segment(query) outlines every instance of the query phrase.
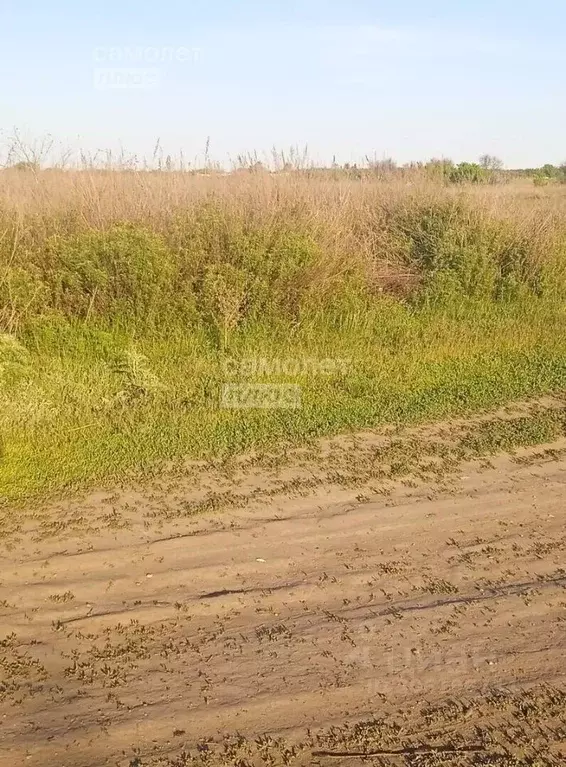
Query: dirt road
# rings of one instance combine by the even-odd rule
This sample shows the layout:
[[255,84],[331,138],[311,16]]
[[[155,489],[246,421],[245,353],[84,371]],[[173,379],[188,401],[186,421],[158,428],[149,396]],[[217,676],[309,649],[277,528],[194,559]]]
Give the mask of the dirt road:
[[[168,515],[164,496],[100,495],[60,507],[60,516],[78,523],[50,529],[45,520],[32,522],[6,539],[0,563],[0,764],[10,767],[221,764],[364,764],[361,755],[372,754],[372,764],[566,764],[566,459],[516,461],[504,456],[485,468],[469,463],[458,468],[448,487],[419,482],[400,483],[383,494],[317,486],[310,490],[256,498],[250,505],[186,516]],[[168,490],[179,505],[179,490]]]

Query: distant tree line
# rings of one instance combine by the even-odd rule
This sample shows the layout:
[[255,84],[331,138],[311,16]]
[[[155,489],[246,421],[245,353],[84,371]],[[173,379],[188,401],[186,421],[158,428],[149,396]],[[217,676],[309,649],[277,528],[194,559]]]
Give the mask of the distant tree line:
[[366,165],[361,167],[347,163],[340,167],[334,162],[332,168],[356,177],[361,177],[369,173],[383,179],[409,174],[415,171],[419,171],[436,180],[451,184],[488,184],[505,183],[518,176],[531,177],[537,186],[552,183],[566,183],[566,162],[558,166],[547,164],[539,168],[505,169],[503,161],[495,156],[486,154],[481,156],[477,162],[467,162],[455,163],[449,158],[433,158],[426,162],[413,162],[402,165],[397,164],[392,158],[377,160],[366,157]]
[[566,184],[566,162],[558,166],[550,164],[546,164],[539,168],[530,168],[523,171],[525,175],[529,175],[533,178],[535,185],[543,186],[555,182]]
[[[340,174],[354,179],[373,178],[384,180],[404,177],[408,179],[418,173],[440,182],[448,184],[495,184],[506,183],[517,177],[530,177],[537,186],[552,184],[566,184],[566,161],[560,165],[546,164],[538,168],[505,169],[503,161],[495,155],[483,154],[476,163],[467,161],[456,163],[447,158],[433,158],[426,162],[414,162],[399,164],[392,158],[377,159],[366,156],[364,164],[337,163],[335,158],[330,166],[316,166],[309,164],[307,155],[277,155],[272,163],[263,163],[254,155],[239,155],[232,171],[261,173],[298,172],[314,175]],[[27,153],[23,151],[10,155],[3,169],[33,173],[36,177],[41,169],[52,169],[41,165],[35,152]],[[212,172],[220,173],[225,172],[220,165],[210,162],[207,157],[207,164],[202,168],[191,168],[190,172],[203,175]],[[158,164],[157,171],[190,170],[182,165],[175,166],[168,155],[166,161]],[[115,170],[124,169],[120,162]]]

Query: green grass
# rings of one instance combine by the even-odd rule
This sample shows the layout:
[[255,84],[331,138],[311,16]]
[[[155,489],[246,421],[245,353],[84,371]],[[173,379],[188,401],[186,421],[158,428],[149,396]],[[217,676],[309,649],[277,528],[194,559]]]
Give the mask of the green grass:
[[[225,356],[200,334],[165,339],[131,338],[122,333],[53,324],[27,331],[13,355],[11,387],[3,394],[2,424],[3,454],[0,472],[1,494],[10,502],[125,475],[130,471],[146,472],[156,468],[162,460],[227,456],[252,449],[263,449],[282,441],[296,444],[319,436],[389,423],[411,423],[454,416],[563,388],[566,380],[566,336],[563,317],[540,315],[537,319],[524,312],[470,316],[466,322],[435,313],[403,309],[392,322],[386,306],[372,310],[343,330],[325,324],[272,335],[264,328],[250,327],[234,335],[229,353],[236,359],[286,360],[349,359],[345,372],[315,374],[305,362],[306,374],[242,377],[235,362],[226,374]],[[220,405],[221,388],[226,381],[298,382],[303,406],[296,410],[224,410]]]
[[510,419],[497,419],[477,424],[472,432],[466,435],[461,441],[461,446],[465,453],[469,453],[474,456],[480,456],[505,452],[511,452],[519,448],[551,443],[564,437],[566,433],[566,414],[564,408],[536,413],[532,413],[527,416]]
[[[384,210],[379,233],[399,271],[411,271],[411,287],[391,294],[374,284],[371,268],[376,255],[358,252],[337,260],[327,253],[316,225],[286,212],[287,218],[246,224],[245,212],[238,215],[207,204],[186,218],[173,217],[154,229],[130,223],[84,232],[76,222],[44,225],[40,235],[37,220],[15,242],[3,241],[0,317],[5,333],[0,338],[0,493],[5,505],[157,471],[168,461],[225,457],[251,450],[264,450],[282,442],[298,444],[326,435],[389,424],[409,424],[467,414],[514,400],[563,390],[566,383],[566,315],[563,304],[564,244],[561,231],[525,233],[518,224],[496,219],[461,201],[406,200]],[[299,409],[229,410],[221,407],[222,386],[229,382],[299,384],[303,403]],[[280,373],[242,375],[242,367],[255,359],[279,366]],[[312,369],[324,360],[337,361],[334,371]],[[378,226],[370,214],[365,229]]]

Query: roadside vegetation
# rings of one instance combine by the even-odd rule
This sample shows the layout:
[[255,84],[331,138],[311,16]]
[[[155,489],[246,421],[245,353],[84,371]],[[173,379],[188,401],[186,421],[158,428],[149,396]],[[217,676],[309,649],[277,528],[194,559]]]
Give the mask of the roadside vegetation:
[[[502,169],[489,157],[483,163],[454,166],[441,161],[431,170],[389,175],[382,169],[358,178],[351,169],[267,171],[255,163],[237,173],[121,170],[40,170],[37,163],[0,172],[0,495],[7,504],[151,471],[169,460],[221,458],[286,442],[298,444],[319,436],[386,424],[413,423],[465,414],[512,400],[563,390],[566,382],[566,224],[566,186],[553,182],[538,190],[528,178],[494,183]],[[222,407],[223,387],[229,383],[279,383],[300,385],[300,408],[243,409]]]

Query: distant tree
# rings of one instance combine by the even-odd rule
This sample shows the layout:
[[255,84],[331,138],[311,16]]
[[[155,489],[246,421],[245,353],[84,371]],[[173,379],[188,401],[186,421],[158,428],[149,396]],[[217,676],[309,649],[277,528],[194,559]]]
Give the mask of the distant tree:
[[479,162],[480,166],[485,170],[494,171],[498,171],[503,169],[504,165],[503,161],[499,158],[495,156],[487,154],[485,154],[480,157]]
[[551,177],[541,172],[542,168],[541,170],[535,172],[533,176],[533,182],[535,186],[540,187],[548,185],[552,181]]
[[451,167],[448,172],[448,178],[451,183],[470,183],[475,184],[490,183],[492,176],[492,172],[481,165],[476,163],[463,162],[456,166]]
[[544,164],[538,172],[542,175],[549,178],[557,178],[560,174],[560,168],[555,166],[551,164]]
[[538,168],[525,170],[527,174],[532,176],[536,186],[542,186],[553,182],[566,183],[566,162],[559,166],[548,163]]
[[31,172],[35,174],[39,173],[40,167],[39,163],[34,161],[28,160],[22,160],[11,164],[7,167],[20,171]]
[[442,180],[450,177],[450,173],[454,167],[453,161],[447,158],[433,158],[428,161],[424,167],[427,174],[432,178]]
[[26,141],[16,128],[12,133],[14,134],[8,137],[8,150],[6,159],[4,163],[4,167],[31,172],[37,177],[40,169],[46,162],[50,154],[53,147],[53,138],[49,135],[45,136],[41,139]]
[[366,156],[366,160],[372,173],[379,178],[386,178],[395,174],[398,168],[397,163],[391,158],[385,158],[381,160],[372,159]]

